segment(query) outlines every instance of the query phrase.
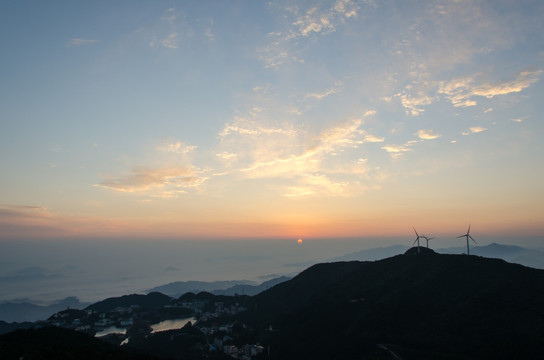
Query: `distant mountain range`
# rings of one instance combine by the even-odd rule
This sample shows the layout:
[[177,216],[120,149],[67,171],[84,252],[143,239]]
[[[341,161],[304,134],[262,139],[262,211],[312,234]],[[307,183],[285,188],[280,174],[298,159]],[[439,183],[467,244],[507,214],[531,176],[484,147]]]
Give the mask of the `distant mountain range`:
[[247,280],[233,281],[216,281],[212,282],[192,281],[179,281],[156,287],[146,291],[144,293],[159,292],[172,297],[177,298],[187,293],[209,292],[216,295],[227,295],[231,296],[236,295],[255,295],[279,283],[289,280],[289,277],[281,276],[280,277],[269,280],[259,284]]
[[[544,251],[535,249],[531,249],[510,245],[504,245],[496,243],[492,243],[485,246],[479,246],[471,247],[471,254],[491,258],[497,258],[502,259],[508,262],[515,263],[534,268],[540,269],[544,269]],[[466,252],[466,247],[455,247],[457,248],[439,249],[435,250],[439,253],[461,254]]]
[[68,308],[81,309],[90,304],[80,302],[78,298],[74,297],[69,297],[47,306],[37,305],[27,301],[15,302],[9,302],[0,304],[0,320],[7,322],[32,322],[45,319],[57,312]]

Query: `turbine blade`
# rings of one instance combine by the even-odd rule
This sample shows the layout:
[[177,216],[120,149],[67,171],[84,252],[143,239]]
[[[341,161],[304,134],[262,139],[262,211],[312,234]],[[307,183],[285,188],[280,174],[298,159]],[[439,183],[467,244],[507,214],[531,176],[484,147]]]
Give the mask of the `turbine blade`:
[[412,245],[413,245],[418,241],[417,237],[416,239],[413,243]]
[[472,236],[468,235],[468,236],[474,243],[478,245],[478,244]]
[[415,233],[419,238],[419,235],[414,227],[413,228]]
[[467,230],[467,236],[470,232],[471,225],[469,222],[468,232]]
[[465,237],[468,235],[461,235],[456,238],[459,238]]

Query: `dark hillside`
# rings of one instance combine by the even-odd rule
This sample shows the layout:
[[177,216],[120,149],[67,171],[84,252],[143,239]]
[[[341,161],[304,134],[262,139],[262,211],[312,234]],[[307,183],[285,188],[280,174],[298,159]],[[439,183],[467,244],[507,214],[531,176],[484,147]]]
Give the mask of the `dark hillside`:
[[132,360],[146,360],[158,359],[152,356],[136,354],[112,345],[82,333],[67,329],[55,327],[47,327],[39,329],[18,330],[0,336],[0,350],[1,358],[7,360],[17,360],[21,359],[30,360],[36,359],[45,360],[69,359],[86,360],[92,360],[96,359],[107,360],[121,359]]
[[[284,359],[314,359],[357,358],[375,351],[377,344],[392,344],[401,348],[418,350],[418,357],[436,358],[439,354],[488,359],[495,358],[528,358],[539,352],[544,339],[544,271],[507,263],[501,260],[462,255],[440,255],[427,250],[416,256],[412,248],[406,254],[374,262],[345,262],[315,265],[294,278],[252,298],[248,306],[250,311],[242,316],[260,330],[261,341],[271,343],[277,357]],[[275,331],[266,331],[270,324]]]
[[124,307],[137,306],[144,309],[154,310],[169,304],[173,300],[168,296],[157,292],[153,292],[146,295],[135,294],[118,297],[110,298],[97,302],[87,307],[86,310],[91,310],[101,312],[113,311],[116,307]]

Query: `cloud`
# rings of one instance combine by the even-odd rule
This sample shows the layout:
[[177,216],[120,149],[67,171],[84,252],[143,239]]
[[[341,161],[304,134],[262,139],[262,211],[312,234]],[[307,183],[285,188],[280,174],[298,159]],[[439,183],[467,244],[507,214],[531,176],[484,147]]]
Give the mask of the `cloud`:
[[511,121],[520,123],[524,121],[523,120],[522,118],[513,118],[509,120],[511,120]]
[[[140,166],[133,169],[128,175],[115,179],[111,179],[101,182],[98,186],[112,190],[131,193],[137,192],[144,193],[149,192],[152,196],[169,197],[173,197],[178,193],[183,193],[185,188],[195,187],[200,185],[208,179],[204,177],[200,177],[192,170],[186,167],[170,167],[154,169]],[[154,194],[152,191],[159,192]]]
[[169,34],[165,37],[166,38],[160,39],[156,38],[156,37],[151,40],[149,44],[152,47],[161,47],[167,48],[174,49],[178,48],[178,34],[177,32],[173,32]]
[[226,160],[230,160],[235,159],[237,158],[237,154],[233,153],[230,153],[225,151],[221,153],[217,153],[216,156],[222,159]]
[[255,121],[247,120],[243,118],[238,117],[234,122],[225,126],[222,131],[219,135],[221,137],[225,137],[231,134],[236,133],[243,135],[255,136],[276,134],[287,135],[294,135],[295,133],[294,129],[290,128],[290,126],[285,126],[288,128],[269,127],[258,125]]
[[24,205],[0,204],[0,227],[3,231],[0,231],[0,238],[12,239],[16,238],[25,237],[34,238],[56,236],[60,235],[65,232],[61,228],[61,223],[54,218],[48,208],[42,206]]
[[[156,25],[152,32],[151,40],[149,42],[149,46],[154,48],[158,48],[177,49],[179,45],[178,16],[176,10],[173,8],[168,8],[165,12]],[[185,32],[181,33],[189,33],[191,32],[185,29]]]
[[211,28],[206,28],[204,32],[205,37],[208,38],[209,41],[214,41],[215,39],[215,37]]
[[472,134],[479,133],[487,130],[489,129],[479,126],[472,126],[474,127],[470,127],[467,131],[462,132],[461,134],[465,136]]
[[398,158],[402,156],[404,152],[412,151],[412,149],[408,147],[411,146],[411,142],[403,145],[390,145],[382,146],[381,148],[386,151],[394,158]]
[[305,99],[312,98],[314,98],[320,100],[330,95],[337,94],[340,90],[341,85],[342,84],[338,83],[332,87],[322,92],[316,93],[310,93],[305,96]]
[[301,11],[298,6],[287,6],[284,10],[285,18],[291,19],[282,31],[276,31],[268,34],[270,41],[267,45],[263,46],[258,49],[259,57],[265,64],[265,68],[272,68],[276,69],[280,66],[290,61],[301,62],[305,62],[293,49],[300,39],[308,38],[319,35],[325,35],[336,31],[337,27],[352,18],[357,18],[359,7],[356,3],[350,0],[337,0],[330,7],[328,2],[325,2],[325,6],[313,5],[311,7]]
[[419,130],[416,134],[420,139],[425,140],[429,140],[436,139],[442,136],[443,135],[437,134],[433,131],[435,130],[429,130],[421,129],[423,130]]
[[441,82],[438,93],[443,94],[448,98],[455,107],[467,107],[477,105],[477,101],[472,97],[484,97],[489,99],[501,95],[505,95],[520,92],[539,80],[542,70],[537,70],[533,71],[522,71],[512,80],[500,83],[491,84],[482,82],[478,80],[481,75],[475,75],[461,78],[457,78],[446,82]]
[[295,186],[290,186],[286,187],[283,196],[291,198],[299,198],[313,195],[336,196],[347,196],[351,194],[349,183],[345,181],[334,181],[322,174],[306,175],[299,179],[299,184]]
[[354,149],[362,145],[364,141],[364,131],[360,128],[362,124],[362,119],[353,119],[330,127],[315,135],[311,135],[308,131],[291,127],[280,128],[259,125],[254,121],[238,119],[235,124],[228,124],[221,133],[223,141],[227,148],[222,152],[218,152],[218,157],[236,160],[236,164],[239,174],[247,178],[276,178],[291,179],[320,174],[324,172],[340,173],[344,171],[353,171],[350,163],[338,163],[338,160],[334,161],[335,166],[324,166],[325,160],[335,158],[339,154],[349,149]]
[[70,39],[68,43],[65,45],[68,47],[78,47],[86,45],[93,44],[98,42],[98,40],[89,39],[77,38],[72,38],[74,39]]
[[197,148],[197,146],[187,145],[180,141],[167,141],[162,144],[158,146],[157,145],[157,150],[167,153],[172,153],[185,155],[191,152]]
[[384,142],[385,140],[386,139],[382,137],[378,137],[370,134],[366,134],[364,138],[364,142],[376,143],[377,142]]
[[209,27],[206,27],[204,30],[204,36],[210,41],[215,41],[215,36],[212,29],[214,23],[213,19],[210,19],[209,22]]
[[404,94],[398,95],[401,100],[402,106],[407,109],[406,112],[407,115],[418,116],[424,112],[423,106],[431,105],[435,99],[434,97],[425,94],[419,91],[416,95]]

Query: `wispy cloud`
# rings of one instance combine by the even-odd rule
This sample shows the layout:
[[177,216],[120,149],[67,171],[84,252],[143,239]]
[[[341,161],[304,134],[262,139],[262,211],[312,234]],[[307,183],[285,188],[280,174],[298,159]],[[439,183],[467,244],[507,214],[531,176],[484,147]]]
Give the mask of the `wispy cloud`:
[[416,134],[420,139],[425,140],[431,140],[436,139],[442,136],[442,135],[435,133],[434,130],[430,129],[429,130],[421,129],[423,130],[419,130]]
[[[373,115],[375,111],[367,111],[362,118],[348,120],[329,127],[315,134],[311,133],[308,128],[297,128],[292,125],[268,126],[257,120],[247,120],[242,117],[237,118],[233,123],[227,124],[220,134],[223,150],[216,153],[217,157],[230,167],[229,172],[247,179],[270,179],[272,184],[277,182],[288,183],[279,189],[285,197],[294,198],[305,196],[346,196],[360,191],[364,187],[358,183],[361,177],[366,177],[369,171],[366,161],[355,161],[351,160],[356,154],[356,150],[366,142],[380,142],[384,139],[366,133],[362,128],[364,118]],[[345,152],[349,152],[349,156],[340,156]]]
[[231,160],[237,158],[237,155],[234,153],[230,153],[225,151],[221,153],[217,153],[216,156],[225,160]]
[[0,238],[9,238],[11,239],[23,236],[41,237],[46,236],[58,236],[62,232],[58,223],[51,214],[49,209],[42,206],[26,205],[0,204],[0,227],[3,231],[0,231]]
[[406,143],[408,144],[400,145],[396,145],[394,144],[382,146],[381,148],[386,151],[391,155],[391,157],[395,159],[400,157],[406,152],[414,150],[410,148],[411,144],[412,143]]
[[121,192],[125,192],[132,193],[136,192],[143,193],[149,192],[148,194],[164,197],[172,197],[176,194],[185,192],[184,189],[198,186],[207,180],[207,178],[198,176],[194,170],[184,167],[151,168],[139,166],[135,168],[128,174],[122,177],[109,179],[97,184],[97,186]]
[[419,92],[415,94],[405,94],[407,93],[397,95],[401,100],[402,105],[406,110],[407,115],[417,116],[421,114],[425,111],[424,106],[432,104],[435,99],[434,97],[429,95],[422,92]]
[[165,141],[164,143],[158,146],[157,145],[157,150],[161,151],[161,152],[178,154],[185,155],[193,151],[197,148],[197,146],[189,145],[187,145],[180,141]]
[[467,130],[462,132],[461,134],[465,136],[472,134],[474,134],[486,131],[488,129],[481,126],[474,126],[472,127],[471,127]]
[[314,195],[329,196],[348,196],[352,194],[349,182],[345,181],[334,181],[322,174],[318,174],[314,175],[309,175],[299,178],[299,184],[294,186],[289,186],[284,189],[284,196],[290,198],[300,198]]
[[356,119],[328,129],[313,138],[301,147],[297,147],[302,151],[294,152],[290,151],[282,156],[275,156],[271,158],[268,156],[256,156],[252,164],[246,168],[241,170],[246,173],[251,177],[261,177],[292,176],[304,174],[320,170],[320,164],[323,156],[330,155],[335,155],[347,148],[353,148],[358,146],[363,143],[361,136],[364,132],[358,127],[362,124],[362,119]]
[[179,34],[177,28],[177,20],[178,16],[176,11],[174,8],[170,8],[165,11],[163,16],[161,17],[154,34],[149,42],[149,46],[152,47],[157,48],[161,47],[169,49],[174,49],[178,48],[179,42]]
[[156,38],[156,37],[151,40],[149,44],[152,47],[162,47],[167,48],[174,49],[178,48],[178,34],[177,32],[173,32],[169,34],[164,38],[160,39]]
[[314,5],[302,11],[296,6],[288,6],[284,9],[286,17],[292,19],[285,28],[281,31],[272,32],[268,34],[270,41],[268,44],[257,49],[261,59],[265,64],[265,68],[273,68],[277,69],[281,65],[292,61],[303,62],[302,58],[293,51],[293,43],[302,38],[308,38],[314,35],[325,35],[336,31],[338,25],[342,24],[347,20],[351,18],[357,18],[359,7],[353,0],[337,0],[331,5],[325,2],[325,6]]
[[378,137],[370,134],[366,134],[364,138],[364,142],[368,142],[372,143],[383,142],[385,141],[385,138],[383,137]]
[[78,47],[87,45],[94,44],[98,42],[98,40],[91,39],[77,38],[72,38],[74,39],[70,39],[66,45],[68,47]]
[[268,127],[257,124],[257,122],[238,117],[233,123],[227,124],[219,135],[221,137],[225,137],[231,134],[236,133],[243,135],[250,135],[255,136],[267,134],[271,134],[294,135],[295,131],[290,125],[286,125],[285,128],[275,127]]
[[340,92],[341,87],[341,83],[337,83],[332,87],[325,90],[325,91],[306,94],[305,99],[314,98],[319,100],[331,95],[335,94],[339,92]]
[[542,70],[534,70],[532,71],[522,71],[512,80],[493,84],[489,83],[483,83],[478,79],[482,76],[479,74],[467,77],[459,78],[441,83],[438,93],[443,94],[448,98],[455,107],[467,107],[477,105],[477,101],[472,98],[479,97],[492,98],[496,96],[520,92],[539,80]]

